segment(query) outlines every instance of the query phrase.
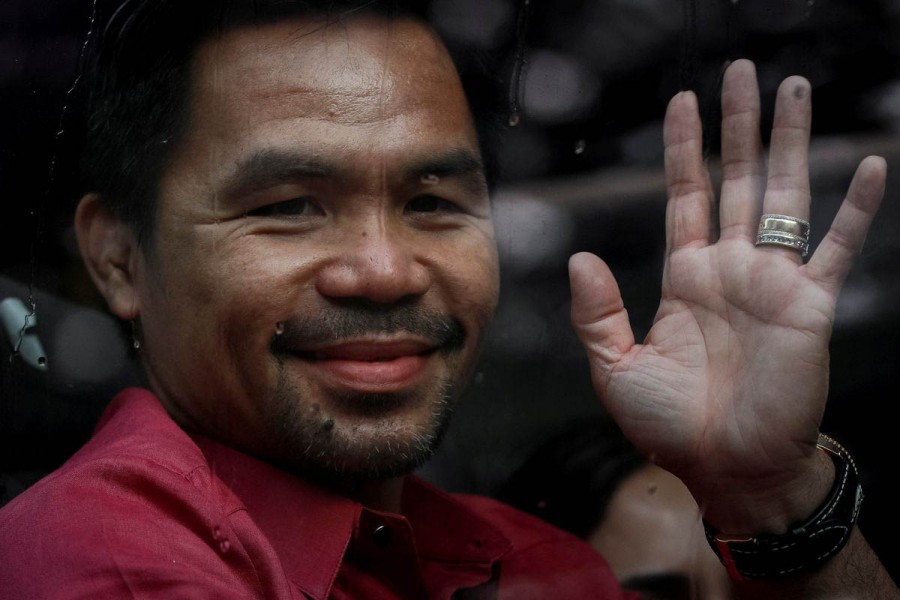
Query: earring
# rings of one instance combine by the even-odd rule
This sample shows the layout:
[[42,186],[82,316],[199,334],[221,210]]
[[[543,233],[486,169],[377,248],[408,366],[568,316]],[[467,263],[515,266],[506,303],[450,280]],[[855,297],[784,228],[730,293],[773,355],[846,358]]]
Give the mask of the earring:
[[131,325],[131,329],[132,345],[135,350],[139,350],[141,346],[140,340],[138,335],[136,323],[134,319],[130,321]]

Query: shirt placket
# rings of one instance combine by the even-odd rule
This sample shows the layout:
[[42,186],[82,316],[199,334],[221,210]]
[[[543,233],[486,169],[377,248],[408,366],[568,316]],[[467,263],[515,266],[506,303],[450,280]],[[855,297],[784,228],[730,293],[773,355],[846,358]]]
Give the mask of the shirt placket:
[[[343,568],[345,577],[339,576],[338,587],[344,587],[341,582],[349,584],[352,577],[355,593],[363,593],[366,600],[427,599],[427,595],[420,571],[412,530],[407,520],[401,516],[363,509],[357,522]],[[360,582],[366,588],[360,590]]]

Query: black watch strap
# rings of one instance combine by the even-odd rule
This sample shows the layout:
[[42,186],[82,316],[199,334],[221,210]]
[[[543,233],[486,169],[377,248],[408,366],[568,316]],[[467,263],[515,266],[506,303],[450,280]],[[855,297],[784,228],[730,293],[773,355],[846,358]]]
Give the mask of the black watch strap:
[[849,454],[838,442],[826,435],[820,434],[817,446],[829,454],[835,464],[835,482],[826,500],[808,521],[793,526],[783,535],[762,535],[754,537],[732,536],[719,532],[704,522],[707,539],[733,580],[779,578],[814,570],[838,553],[847,541],[857,520],[863,497],[856,466]]

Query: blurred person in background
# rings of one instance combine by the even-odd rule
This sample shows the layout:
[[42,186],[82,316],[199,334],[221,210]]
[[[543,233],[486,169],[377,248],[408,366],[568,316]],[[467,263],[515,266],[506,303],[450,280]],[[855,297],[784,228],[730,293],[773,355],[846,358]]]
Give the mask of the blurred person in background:
[[730,582],[718,559],[709,547],[703,529],[701,512],[689,491],[678,478],[643,458],[609,418],[595,417],[571,422],[540,444],[498,492],[498,499],[536,516],[589,542],[606,560],[624,588],[641,592],[644,598],[655,600],[725,600],[732,597]]

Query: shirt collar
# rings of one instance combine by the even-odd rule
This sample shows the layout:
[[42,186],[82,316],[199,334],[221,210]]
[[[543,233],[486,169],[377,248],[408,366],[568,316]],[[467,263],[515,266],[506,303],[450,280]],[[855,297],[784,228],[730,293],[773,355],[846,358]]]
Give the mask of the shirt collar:
[[482,563],[488,567],[511,549],[511,542],[491,524],[468,507],[459,499],[416,477],[408,477],[403,490],[402,511],[413,527],[419,554],[423,559],[451,563]]
[[[376,513],[347,498],[238,451],[198,435],[187,435],[175,425],[158,400],[146,390],[134,388],[120,393],[113,401],[98,424],[97,435],[124,436],[122,432],[139,431],[156,440],[163,436],[180,445],[175,457],[184,457],[184,470],[192,469],[203,459],[212,472],[234,495],[275,551],[287,576],[306,594],[318,600],[328,597],[363,512]],[[404,484],[401,513],[390,517],[408,522],[413,533],[413,542],[421,567],[453,587],[483,582],[489,578],[492,565],[511,549],[511,543],[496,527],[461,500],[416,477],[407,477]],[[239,506],[232,505],[228,510],[240,510]]]
[[[216,476],[235,493],[276,552],[288,577],[305,593],[316,599],[327,598],[334,583],[364,507],[352,500],[235,450],[199,436],[193,436]],[[465,573],[456,572],[459,583],[484,581],[490,577],[492,565],[511,549],[510,541],[492,525],[455,497],[416,477],[408,477],[403,485],[402,516],[410,523],[419,558],[426,563],[465,565]]]
[[362,508],[359,504],[233,449],[195,435],[195,440],[202,450],[213,471],[236,495],[243,503],[249,514],[273,547],[290,579],[305,593],[317,599],[327,597],[336,577]]

